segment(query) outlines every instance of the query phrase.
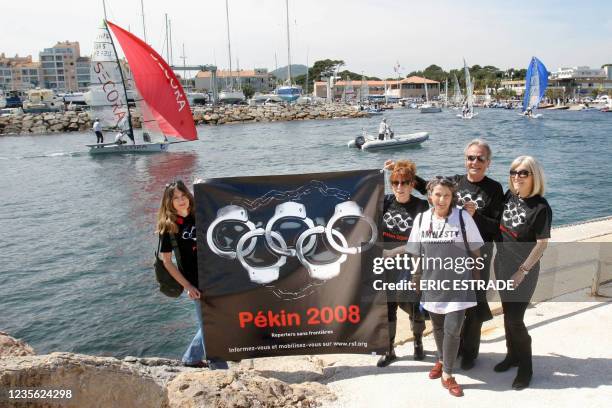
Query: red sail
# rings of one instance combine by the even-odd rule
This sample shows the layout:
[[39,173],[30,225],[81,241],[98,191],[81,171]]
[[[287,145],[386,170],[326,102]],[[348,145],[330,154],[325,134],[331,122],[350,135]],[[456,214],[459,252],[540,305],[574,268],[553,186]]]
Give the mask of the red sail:
[[108,25],[116,37],[127,59],[139,92],[162,132],[166,135],[188,140],[194,140],[198,138],[191,111],[187,98],[181,85],[172,70],[160,55],[144,42],[133,34],[112,23],[107,21]]

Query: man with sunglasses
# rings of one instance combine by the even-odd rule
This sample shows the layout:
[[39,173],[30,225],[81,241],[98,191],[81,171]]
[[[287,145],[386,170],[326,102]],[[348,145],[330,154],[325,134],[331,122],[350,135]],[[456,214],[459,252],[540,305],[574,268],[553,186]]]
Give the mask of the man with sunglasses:
[[[480,279],[488,282],[490,275],[490,268],[494,242],[499,240],[499,227],[503,209],[504,192],[500,183],[486,176],[487,171],[491,162],[491,149],[487,142],[479,139],[473,139],[466,147],[464,151],[466,174],[450,177],[458,186],[458,205],[463,207],[473,218],[485,243],[480,249],[481,254],[484,258],[484,267],[480,272]],[[477,291],[478,305],[466,310],[466,316],[462,331],[459,352],[462,356],[461,369],[468,370],[472,368],[478,355],[481,335],[482,323],[493,318],[486,299],[486,292]],[[421,193],[426,195],[426,181],[417,175],[415,189]]]

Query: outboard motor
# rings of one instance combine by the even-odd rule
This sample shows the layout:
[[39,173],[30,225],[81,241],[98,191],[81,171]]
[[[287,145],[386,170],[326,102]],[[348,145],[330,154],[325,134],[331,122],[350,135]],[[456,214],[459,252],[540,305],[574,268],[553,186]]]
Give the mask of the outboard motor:
[[355,139],[355,147],[361,149],[363,145],[364,145],[366,141],[364,136],[362,135],[358,135]]

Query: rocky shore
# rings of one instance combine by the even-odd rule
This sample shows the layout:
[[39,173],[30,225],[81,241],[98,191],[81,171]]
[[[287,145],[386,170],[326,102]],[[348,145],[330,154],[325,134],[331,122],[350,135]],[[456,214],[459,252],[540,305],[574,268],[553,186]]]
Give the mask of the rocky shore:
[[[325,104],[323,105],[275,105],[198,107],[193,110],[193,117],[196,125],[218,125],[230,123],[262,122],[346,118],[368,117],[368,113],[363,111],[357,111],[353,106],[345,104]],[[59,133],[90,130],[92,123],[92,119],[89,113],[85,112],[66,111],[54,113],[24,114],[0,117],[0,135],[38,134]],[[141,121],[138,111],[132,110],[134,128],[141,128]]]
[[[325,365],[321,359],[307,356],[267,359],[247,360],[237,364],[232,364],[229,370],[218,370],[198,369],[183,367],[178,361],[161,358],[146,358],[126,357],[122,359],[65,353],[53,353],[46,355],[36,355],[29,345],[13,338],[6,333],[0,332],[0,406],[5,407],[145,407],[149,408],[244,407],[315,407],[335,399],[335,395],[327,386],[315,381],[324,381],[323,369]],[[63,400],[9,401],[6,392],[17,389],[56,389],[71,390],[72,398]]]

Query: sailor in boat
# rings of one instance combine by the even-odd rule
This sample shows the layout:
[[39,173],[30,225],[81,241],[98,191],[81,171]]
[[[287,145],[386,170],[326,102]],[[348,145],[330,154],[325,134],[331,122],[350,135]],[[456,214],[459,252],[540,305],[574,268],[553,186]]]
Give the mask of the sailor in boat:
[[532,107],[528,107],[527,112],[526,110],[525,115],[529,117],[533,117],[533,112]]
[[101,144],[99,143],[104,143],[102,131],[102,127],[98,118],[95,118],[92,128],[96,135],[97,139],[96,143]]
[[469,113],[469,107],[467,103],[464,106],[462,113],[463,117],[467,117]]
[[389,126],[386,122],[386,118],[383,118],[379,126],[378,137],[379,140],[383,140],[385,139],[388,134],[389,138],[393,138],[393,134],[390,127]]
[[127,143],[124,139],[124,135],[125,136],[123,131],[119,131],[115,137],[115,142],[117,145],[121,145]]

